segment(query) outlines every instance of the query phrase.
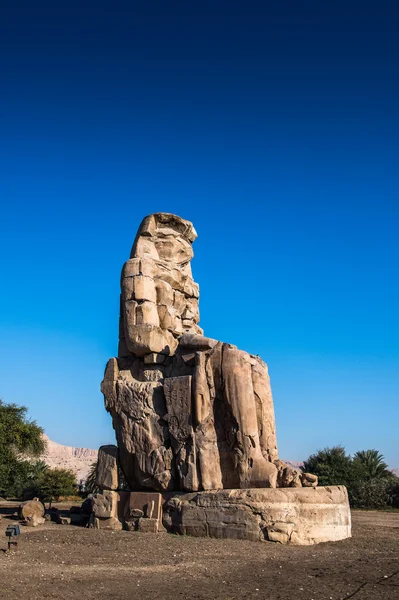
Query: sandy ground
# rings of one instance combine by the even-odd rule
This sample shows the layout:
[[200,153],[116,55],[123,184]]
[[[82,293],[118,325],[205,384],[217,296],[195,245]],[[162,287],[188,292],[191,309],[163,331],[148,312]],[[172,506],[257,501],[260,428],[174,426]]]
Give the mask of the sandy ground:
[[[150,599],[156,600],[203,599],[333,600],[353,598],[357,600],[399,600],[399,513],[367,512],[353,512],[353,538],[342,542],[307,547],[283,546],[268,542],[260,543],[185,537],[163,534],[147,534],[93,530],[47,523],[37,528],[22,527],[18,550],[9,553],[0,552],[0,598],[17,599],[93,599],[97,598],[129,600]],[[6,548],[5,527],[15,521],[4,515],[9,511],[3,503],[0,508],[3,517],[0,523],[0,548]]]

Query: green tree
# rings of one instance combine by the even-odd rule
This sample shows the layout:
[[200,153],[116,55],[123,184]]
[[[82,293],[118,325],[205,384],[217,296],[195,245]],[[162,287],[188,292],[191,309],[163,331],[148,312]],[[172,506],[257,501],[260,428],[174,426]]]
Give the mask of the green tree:
[[350,483],[355,480],[361,479],[362,475],[362,467],[358,464],[354,465],[351,456],[347,454],[343,446],[336,446],[329,448],[325,448],[310,456],[304,463],[303,470],[317,475],[319,480],[319,485],[323,486],[328,485],[345,485],[349,487]]
[[385,463],[383,455],[373,448],[369,450],[364,450],[356,452],[353,458],[354,462],[363,468],[365,474],[365,478],[369,479],[389,477],[391,474],[386,463]]
[[100,491],[96,483],[97,469],[97,461],[93,462],[91,466],[85,482],[85,491],[88,493],[92,494],[96,494]]
[[376,450],[357,451],[352,458],[341,445],[330,448],[326,448],[309,457],[304,463],[303,470],[318,475],[320,485],[324,486],[333,485],[343,485],[347,487],[350,503],[353,508],[379,509],[398,506],[399,502],[399,478],[389,471],[382,455]]
[[43,429],[34,421],[27,419],[27,407],[12,404],[8,404],[0,400],[0,494],[7,496],[20,496],[21,490],[26,484],[26,480],[31,468],[28,458],[34,458],[39,456],[45,451],[45,443],[42,437]]
[[18,487],[17,497],[22,497],[23,500],[29,500],[40,495],[40,487],[44,474],[49,468],[45,462],[41,460],[36,460],[29,462],[25,461],[26,468],[25,473]]
[[392,474],[392,476],[370,478],[353,482],[349,489],[349,493],[352,507],[364,509],[383,509],[399,506],[399,479]]
[[48,501],[51,505],[54,500],[58,501],[61,496],[66,496],[73,495],[76,491],[76,477],[73,471],[66,469],[50,468],[44,471],[42,478],[38,486],[39,490],[39,495],[43,501]]

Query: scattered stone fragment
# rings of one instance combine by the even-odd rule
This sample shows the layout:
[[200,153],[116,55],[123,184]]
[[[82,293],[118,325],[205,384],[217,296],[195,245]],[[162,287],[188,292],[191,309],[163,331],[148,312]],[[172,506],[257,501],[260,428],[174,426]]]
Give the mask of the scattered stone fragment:
[[139,518],[138,521],[137,526],[137,530],[144,533],[157,533],[158,531],[158,521],[157,519],[149,518]]
[[118,518],[114,517],[102,519],[94,517],[91,522],[91,526],[95,529],[106,529],[114,531],[119,531],[123,529],[122,523]]
[[31,500],[26,502],[25,502],[20,505],[18,511],[18,516],[20,520],[25,520],[29,517],[43,517],[45,513],[45,509],[43,504],[37,500]]
[[132,508],[129,512],[129,516],[134,520],[144,516],[144,511],[136,508]]
[[160,493],[142,492],[132,492],[127,494],[125,501],[124,516],[125,521],[133,521],[137,522],[137,519],[142,518],[155,518],[160,526],[162,519],[162,499]]
[[25,519],[25,524],[30,527],[35,527],[41,524],[44,524],[46,520],[45,518],[34,514],[30,515],[32,516],[27,516]]
[[318,476],[310,473],[302,473],[301,478],[303,487],[316,487],[318,484]]

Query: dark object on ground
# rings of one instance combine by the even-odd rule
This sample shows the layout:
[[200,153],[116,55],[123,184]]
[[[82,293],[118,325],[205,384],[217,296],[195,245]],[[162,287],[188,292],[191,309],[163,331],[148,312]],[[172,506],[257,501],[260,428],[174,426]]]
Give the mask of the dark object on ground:
[[91,515],[92,513],[92,495],[89,495],[91,496],[86,499],[85,499],[81,506],[81,512],[84,514]]
[[5,533],[8,539],[8,551],[10,551],[12,545],[18,546],[18,537],[20,534],[20,529],[18,524],[13,524],[15,525],[11,525],[7,526]]

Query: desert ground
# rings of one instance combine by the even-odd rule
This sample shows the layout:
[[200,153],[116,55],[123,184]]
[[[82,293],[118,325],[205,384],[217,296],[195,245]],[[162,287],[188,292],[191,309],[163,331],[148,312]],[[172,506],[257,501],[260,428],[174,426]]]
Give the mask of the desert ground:
[[167,534],[148,534],[125,532],[112,532],[48,523],[35,528],[21,527],[18,549],[6,552],[6,526],[16,521],[9,516],[16,509],[5,503],[0,506],[0,549],[0,598],[15,599],[72,599],[80,598],[173,600],[184,599],[208,600],[212,599],[331,600],[354,598],[358,600],[399,600],[399,512],[353,512],[353,537],[342,542],[303,547],[278,545],[270,542],[258,543],[254,542],[183,537]]

